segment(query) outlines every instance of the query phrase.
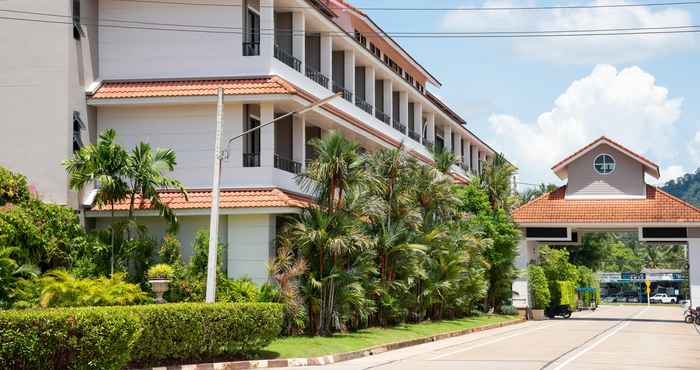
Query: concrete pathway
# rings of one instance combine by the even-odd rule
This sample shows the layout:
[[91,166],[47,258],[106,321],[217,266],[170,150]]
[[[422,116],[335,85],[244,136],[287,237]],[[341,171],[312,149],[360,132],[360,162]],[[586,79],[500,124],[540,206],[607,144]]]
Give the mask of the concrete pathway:
[[526,370],[671,369],[691,369],[700,370],[700,330],[693,325],[682,323],[682,309],[678,307],[650,306],[603,306],[595,312],[576,313],[568,320],[563,319],[526,323],[453,338],[332,365],[313,368],[333,370],[389,370],[468,369],[489,370],[493,369]]

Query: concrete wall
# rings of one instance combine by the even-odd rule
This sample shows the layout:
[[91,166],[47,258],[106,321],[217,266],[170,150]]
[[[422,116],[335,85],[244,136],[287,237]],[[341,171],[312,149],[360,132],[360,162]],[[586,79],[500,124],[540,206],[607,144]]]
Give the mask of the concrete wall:
[[689,274],[689,279],[691,299],[691,303],[692,307],[700,306],[700,228],[688,228],[688,252]]
[[[603,144],[595,148],[570,164],[568,168],[568,181],[566,193],[566,197],[606,197],[610,198],[641,197],[645,196],[645,188],[643,167],[640,163],[608,145]],[[594,159],[600,154],[610,154],[616,162],[616,168],[612,173],[605,175],[599,174],[593,167]]]
[[273,242],[276,235],[276,216],[262,214],[258,215],[228,215],[228,235],[229,239],[227,267],[229,278],[237,278],[248,277],[258,284],[262,284],[268,281],[267,263],[274,254],[274,247]]
[[531,262],[537,262],[538,258],[537,246],[537,242],[521,238],[518,244],[518,256],[515,261],[515,266],[520,272],[517,278],[512,282],[513,298],[512,296],[513,305],[518,308],[525,308],[529,306],[529,290],[528,279],[526,269]]

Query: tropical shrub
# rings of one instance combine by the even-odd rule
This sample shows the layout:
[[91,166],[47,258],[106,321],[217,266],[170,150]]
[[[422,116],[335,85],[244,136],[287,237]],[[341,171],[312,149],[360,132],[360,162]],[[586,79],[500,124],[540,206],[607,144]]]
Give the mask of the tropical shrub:
[[31,194],[28,188],[28,183],[26,177],[20,174],[11,171],[1,166],[0,167],[0,206],[4,206],[8,203],[13,204],[21,204],[26,202],[30,199]]
[[519,314],[519,312],[517,308],[515,306],[511,305],[502,305],[500,309],[500,313],[504,315],[509,315],[514,316]]
[[164,237],[159,249],[159,254],[160,262],[172,265],[181,264],[182,262],[181,251],[182,247],[180,242],[173,234],[167,233]]
[[147,276],[149,280],[162,279],[171,279],[174,275],[174,268],[170,265],[165,263],[161,263],[150,267],[147,272]]
[[121,369],[128,363],[131,352],[137,339],[143,330],[138,317],[120,309],[112,308],[82,308],[72,309],[22,310],[0,311],[0,368],[20,370],[43,369]]
[[554,281],[549,283],[549,287],[551,294],[551,303],[553,306],[562,305],[569,305],[572,310],[576,310],[577,305],[576,298],[575,283],[570,281]]
[[549,306],[551,297],[547,279],[546,278],[543,268],[535,265],[528,266],[528,282],[530,290],[530,294],[532,299],[532,308],[537,309],[544,309]]
[[223,279],[217,286],[217,299],[223,302],[238,303],[252,303],[258,301],[259,291],[258,287],[250,279],[244,278],[242,279]]
[[0,246],[0,309],[8,308],[14,301],[19,292],[18,287],[21,283],[23,277],[32,277],[36,275],[38,271],[34,266],[27,264],[19,265],[13,256],[18,250],[17,248],[4,247]]

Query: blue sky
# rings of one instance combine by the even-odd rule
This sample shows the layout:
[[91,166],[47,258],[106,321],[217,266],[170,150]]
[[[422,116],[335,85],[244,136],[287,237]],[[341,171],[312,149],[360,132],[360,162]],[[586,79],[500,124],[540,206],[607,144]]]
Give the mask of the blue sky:
[[[431,89],[464,116],[473,130],[520,167],[519,180],[527,183],[557,182],[549,167],[572,151],[602,135],[606,135],[660,164],[663,181],[700,168],[700,34],[612,36],[530,39],[398,39],[399,43],[444,84],[441,89]],[[690,6],[615,8],[580,10],[455,12],[402,12],[366,11],[387,32],[517,31],[682,26],[700,24],[700,5]],[[579,4],[605,4],[604,0],[582,1],[522,1],[492,0],[484,1],[352,0],[353,5],[360,7],[492,7]],[[622,0],[609,0],[608,3],[621,4]]]

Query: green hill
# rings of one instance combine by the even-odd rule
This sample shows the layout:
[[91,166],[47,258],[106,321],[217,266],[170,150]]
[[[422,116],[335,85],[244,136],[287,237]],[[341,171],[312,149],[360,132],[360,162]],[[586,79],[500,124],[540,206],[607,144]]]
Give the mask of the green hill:
[[689,173],[668,182],[662,187],[663,190],[671,194],[687,201],[699,207],[700,207],[700,167],[693,173]]

